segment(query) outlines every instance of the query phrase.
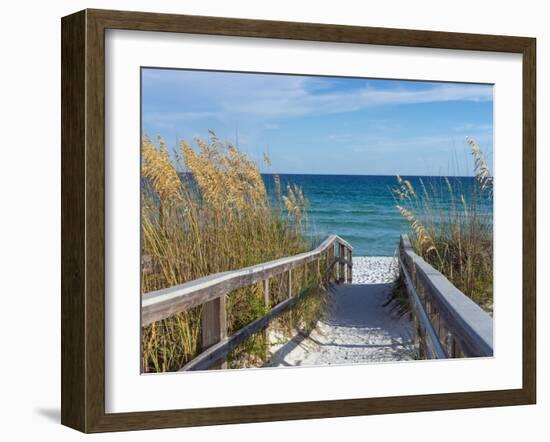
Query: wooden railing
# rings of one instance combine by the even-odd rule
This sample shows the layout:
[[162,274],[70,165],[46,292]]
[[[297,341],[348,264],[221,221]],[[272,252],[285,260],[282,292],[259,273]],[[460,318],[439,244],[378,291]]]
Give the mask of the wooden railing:
[[421,345],[427,358],[445,358],[493,356],[493,321],[491,316],[480,308],[476,303],[459,290],[446,278],[414,252],[407,235],[402,235],[400,239],[399,256],[400,266],[405,282]]
[[[308,264],[313,263],[317,275],[321,273],[321,259],[325,257],[327,280],[338,282],[352,281],[352,246],[337,235],[331,235],[316,248],[308,252],[232,271],[217,273],[173,287],[143,294],[142,299],[142,327],[197,306],[202,305],[201,322],[201,339],[202,353],[185,365],[181,370],[193,370],[225,367],[227,354],[250,336],[264,328],[274,319],[295,304],[300,293],[294,293],[292,285],[292,271],[301,265],[307,273]],[[286,274],[288,291],[286,299],[276,305],[266,314],[236,332],[231,336],[227,336],[226,309],[226,299],[228,294],[234,290],[263,282],[264,300],[266,307],[270,307],[269,279],[282,274]]]

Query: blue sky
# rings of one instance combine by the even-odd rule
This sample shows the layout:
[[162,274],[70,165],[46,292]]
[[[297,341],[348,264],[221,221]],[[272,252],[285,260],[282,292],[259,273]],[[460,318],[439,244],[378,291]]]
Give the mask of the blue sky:
[[[213,129],[221,139],[234,143],[238,140],[239,147],[260,164],[262,171],[278,173],[417,175],[471,175],[474,168],[465,136],[475,138],[484,152],[491,170],[493,157],[493,89],[491,85],[286,75],[235,73],[143,68],[142,73],[142,131],[153,138],[160,134],[171,148],[179,139],[192,143],[195,137],[207,138],[208,129]],[[263,153],[268,153],[273,165],[268,170],[262,162]]]

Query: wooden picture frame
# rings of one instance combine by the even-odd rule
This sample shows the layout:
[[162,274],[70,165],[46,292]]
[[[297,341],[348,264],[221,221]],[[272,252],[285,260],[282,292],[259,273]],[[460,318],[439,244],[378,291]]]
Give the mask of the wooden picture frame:
[[[84,10],[62,19],[62,373],[62,424],[86,432],[98,432],[316,418],[528,404],[535,404],[536,396],[536,62],[536,42],[534,38],[302,23],[100,10]],[[523,81],[523,332],[522,387],[518,389],[306,402],[109,414],[105,412],[105,77],[105,29],[152,31],[297,40],[516,53],[522,55]]]

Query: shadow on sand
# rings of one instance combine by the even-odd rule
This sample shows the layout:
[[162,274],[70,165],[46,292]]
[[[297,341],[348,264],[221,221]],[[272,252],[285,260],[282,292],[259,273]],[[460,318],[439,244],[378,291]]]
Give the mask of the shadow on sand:
[[409,360],[414,358],[414,351],[411,347],[413,334],[412,326],[408,318],[397,318],[392,314],[389,306],[384,306],[392,289],[392,284],[375,283],[373,284],[349,284],[335,285],[331,290],[331,305],[326,317],[320,323],[317,329],[307,337],[299,334],[274,352],[270,366],[320,365],[336,363],[373,362],[397,360]]

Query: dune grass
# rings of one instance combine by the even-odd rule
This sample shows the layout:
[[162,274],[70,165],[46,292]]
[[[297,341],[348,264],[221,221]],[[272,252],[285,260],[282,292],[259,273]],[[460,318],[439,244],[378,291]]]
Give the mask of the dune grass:
[[427,182],[420,179],[420,188],[414,188],[410,181],[397,177],[397,185],[392,189],[397,208],[410,225],[410,239],[415,252],[441,272],[458,288],[487,311],[492,311],[493,305],[493,218],[492,213],[493,179],[481,150],[474,140],[468,139],[475,164],[475,179],[473,185],[457,178],[444,178],[436,183],[433,179]]
[[[161,137],[155,142],[145,135],[142,142],[142,256],[143,262],[142,289],[144,293],[180,284],[214,273],[237,269],[259,263],[304,252],[309,248],[304,224],[307,201],[299,187],[290,185],[283,190],[276,176],[277,203],[273,205],[269,203],[258,166],[236,147],[220,141],[212,131],[207,142],[197,139],[195,149],[185,142],[180,143],[179,150],[171,155]],[[201,352],[200,323],[201,310],[200,306],[142,328],[141,342],[142,346],[141,366],[143,372],[161,372],[177,370]],[[271,280],[271,306],[264,306],[262,284],[236,290],[229,294],[227,301],[228,334],[230,334],[265,314],[272,306],[284,299],[287,292],[284,277]],[[265,335],[261,333],[245,342],[229,355],[229,366],[233,368],[261,365],[270,356],[266,350]],[[323,303],[307,301],[308,296],[278,322],[288,328],[309,325],[322,313]],[[293,272],[293,292],[298,293],[320,286],[324,275],[319,276],[310,271],[307,279],[301,268]]]

